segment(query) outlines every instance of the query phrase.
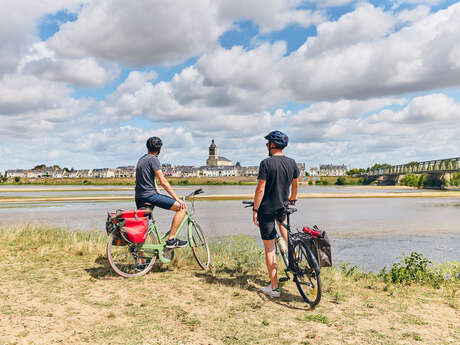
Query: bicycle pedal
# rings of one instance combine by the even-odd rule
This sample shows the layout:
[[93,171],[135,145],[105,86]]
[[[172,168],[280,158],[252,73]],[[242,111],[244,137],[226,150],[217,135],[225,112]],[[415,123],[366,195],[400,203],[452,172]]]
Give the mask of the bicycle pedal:
[[279,278],[279,282],[285,282],[290,280],[290,278],[288,277],[281,277],[283,278]]

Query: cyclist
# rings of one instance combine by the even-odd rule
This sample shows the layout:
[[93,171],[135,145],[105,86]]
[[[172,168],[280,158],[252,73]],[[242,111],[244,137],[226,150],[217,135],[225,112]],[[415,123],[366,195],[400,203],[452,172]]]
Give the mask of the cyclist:
[[[162,143],[161,139],[157,137],[150,137],[146,143],[148,153],[142,156],[138,161],[136,169],[136,181],[135,194],[136,206],[139,207],[146,202],[164,209],[170,210],[175,212],[172,222],[169,236],[166,242],[166,248],[176,248],[186,246],[188,242],[175,238],[175,234],[183,219],[187,211],[187,204],[177,196],[163,174],[158,156],[160,154]],[[160,193],[155,177],[156,177],[163,188],[170,196],[164,195]]]
[[266,263],[271,284],[265,287],[261,288],[261,292],[271,297],[276,298],[280,297],[280,291],[278,286],[275,241],[276,235],[275,222],[277,223],[283,238],[287,243],[287,230],[280,224],[284,219],[283,212],[286,202],[295,203],[297,196],[299,171],[295,160],[283,155],[283,150],[288,144],[288,136],[280,131],[276,130],[265,136],[269,157],[265,159],[261,162],[259,167],[258,182],[254,197],[253,221],[259,228],[264,245]]

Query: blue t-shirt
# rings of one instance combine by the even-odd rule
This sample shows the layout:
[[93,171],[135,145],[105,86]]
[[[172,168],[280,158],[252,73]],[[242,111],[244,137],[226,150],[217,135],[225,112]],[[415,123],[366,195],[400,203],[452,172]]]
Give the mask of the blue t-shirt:
[[155,187],[155,170],[161,170],[161,164],[159,160],[156,156],[150,154],[146,154],[139,159],[136,168],[136,177],[135,198],[143,198],[150,197],[156,194],[158,194]]

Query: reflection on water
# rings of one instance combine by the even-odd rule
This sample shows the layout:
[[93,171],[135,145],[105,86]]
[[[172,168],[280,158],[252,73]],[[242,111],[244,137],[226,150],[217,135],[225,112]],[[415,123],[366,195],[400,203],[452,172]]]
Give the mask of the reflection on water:
[[[434,261],[454,260],[460,262],[460,227],[459,198],[425,198],[377,199],[303,199],[298,202],[299,211],[292,216],[293,227],[316,224],[327,231],[332,242],[335,262],[346,261],[365,269],[378,270],[395,262],[399,256],[415,251],[421,252]],[[124,209],[132,209],[135,202],[55,202],[23,204],[0,204],[0,225],[10,225],[27,223],[65,226],[71,228],[104,230],[106,214],[107,210]],[[196,201],[196,217],[209,236],[215,238],[241,233],[254,236],[260,243],[258,229],[251,223],[251,211],[242,207],[241,201]],[[206,193],[211,194],[252,193],[255,186],[204,186]],[[348,187],[319,187],[303,186],[301,192],[308,192],[327,193],[350,192]],[[172,213],[158,209],[153,213],[161,229],[168,230]],[[368,188],[359,188],[352,191],[362,193],[396,191]],[[180,191],[183,195],[196,186],[192,186]],[[109,195],[131,193],[128,191],[112,192]],[[109,193],[93,191],[93,195],[103,195]],[[26,194],[15,192],[18,196]],[[61,192],[64,196],[70,192]]]

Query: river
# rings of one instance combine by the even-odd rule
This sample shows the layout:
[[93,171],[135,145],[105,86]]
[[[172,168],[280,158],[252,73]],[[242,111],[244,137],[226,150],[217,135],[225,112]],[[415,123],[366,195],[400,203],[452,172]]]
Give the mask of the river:
[[[415,251],[420,252],[433,261],[440,262],[447,260],[460,261],[460,198],[456,197],[435,198],[420,197],[416,198],[308,199],[299,200],[297,204],[299,211],[292,216],[291,222],[294,227],[317,224],[320,228],[327,231],[333,247],[333,258],[335,262],[348,262],[366,270],[376,271],[397,261],[400,256]],[[52,225],[64,226],[73,229],[95,229],[103,231],[107,210],[132,209],[135,202],[119,201],[102,202],[84,201],[82,202],[48,202],[0,203],[0,224],[9,226],[21,224]],[[255,237],[259,243],[258,230],[252,223],[250,210],[242,207],[241,201],[231,200],[227,201],[196,201],[195,206],[195,216],[212,240],[235,234],[244,234]],[[81,196],[132,195],[132,187],[103,186],[0,186],[0,198],[11,197]],[[407,189],[367,187],[311,186],[300,186],[300,193],[360,193],[407,193],[413,191]],[[202,186],[206,193],[212,195],[253,193],[255,186]],[[168,229],[172,213],[157,209],[154,214],[161,229]],[[185,194],[198,187],[194,186],[176,187],[178,194]]]

